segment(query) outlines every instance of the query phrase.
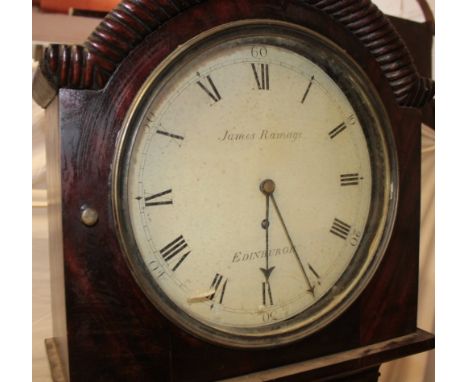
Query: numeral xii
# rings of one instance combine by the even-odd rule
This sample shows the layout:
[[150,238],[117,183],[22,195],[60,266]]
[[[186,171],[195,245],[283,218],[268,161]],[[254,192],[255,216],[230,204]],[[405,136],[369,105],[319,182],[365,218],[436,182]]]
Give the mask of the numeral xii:
[[256,64],[252,63],[251,65],[257,85],[258,89],[261,90],[269,90],[269,65],[267,64],[258,64],[259,70],[258,72]]

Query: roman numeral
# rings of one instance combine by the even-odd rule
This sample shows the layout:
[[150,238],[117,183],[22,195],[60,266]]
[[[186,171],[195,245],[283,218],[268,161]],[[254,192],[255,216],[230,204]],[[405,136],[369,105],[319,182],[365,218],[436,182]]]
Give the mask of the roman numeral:
[[362,178],[364,177],[360,177],[358,173],[351,173],[349,174],[344,174],[340,175],[340,182],[341,186],[346,186],[359,185],[360,180],[364,179]]
[[328,133],[328,134],[331,139],[335,138],[338,134],[345,130],[347,126],[346,125],[344,122],[340,124]]
[[149,196],[144,198],[145,204],[146,207],[150,206],[154,206],[163,205],[173,204],[173,200],[166,200],[156,201],[154,200],[163,196],[169,194],[173,191],[170,189],[165,191]]
[[269,90],[269,68],[268,64],[259,64],[259,73],[257,70],[256,64],[252,63],[251,65],[254,74],[258,89],[261,90]]
[[316,271],[310,264],[311,263],[307,263],[309,270],[312,272],[316,279],[317,279],[316,284],[312,285],[311,289],[309,289],[309,291],[315,298],[315,289],[316,285],[321,285],[320,278],[319,274]]
[[157,262],[154,260],[153,260],[149,262],[148,265],[152,272],[155,273],[157,278],[159,278],[165,273],[163,268],[159,266]]
[[[228,280],[226,278],[223,283],[221,289],[219,289],[221,284],[223,280],[223,276],[217,273],[216,274],[211,284],[210,289],[210,290],[214,290],[214,293],[208,298],[212,301],[216,301],[216,297],[218,300],[218,304],[222,304],[224,297],[226,286]],[[212,304],[211,307],[212,309],[214,304]]]
[[319,275],[312,266],[308,263],[308,267],[310,270],[314,275],[317,279],[320,279],[320,276]]
[[309,93],[312,83],[313,79],[314,81],[314,76],[312,76],[309,82],[305,92],[301,101],[301,102],[303,105]]
[[206,78],[208,82],[208,84],[206,87],[201,81],[197,81],[197,83],[211,99],[215,102],[216,102],[220,101],[222,97],[220,95],[209,74]]
[[171,133],[161,130],[156,130],[156,133],[163,135],[168,137],[177,139],[182,140],[185,138],[181,136],[176,134]]
[[262,297],[263,305],[267,305],[267,299],[269,303],[271,305],[273,305],[272,293],[271,290],[269,282],[262,282]]
[[176,264],[172,267],[172,271],[175,271],[187,257],[190,253],[190,250],[187,249],[188,245],[185,241],[182,234],[159,251],[165,261],[168,263]]
[[333,222],[332,226],[330,230],[331,233],[341,238],[346,240],[350,232],[351,228],[351,226],[344,222],[336,218],[335,218]]
[[150,111],[148,114],[148,115],[145,116],[145,120],[148,122],[153,122],[154,117],[155,119],[155,115],[154,113]]

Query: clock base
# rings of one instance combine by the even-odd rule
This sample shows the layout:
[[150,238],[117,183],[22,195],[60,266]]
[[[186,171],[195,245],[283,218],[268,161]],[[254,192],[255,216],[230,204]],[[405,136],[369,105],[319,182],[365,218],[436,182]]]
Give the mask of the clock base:
[[[345,382],[373,382],[378,381],[380,375],[379,368],[381,364],[399,358],[434,349],[435,341],[434,335],[418,328],[414,333],[363,347],[311,360],[233,378],[223,380],[223,382],[271,381],[292,382],[310,381]],[[64,382],[68,381],[54,338],[45,339],[45,344],[53,382]]]
[[320,379],[321,381],[334,382],[377,382],[380,376],[380,372],[379,371],[380,365],[367,369],[361,370],[357,372],[348,373],[340,376],[335,376],[330,379],[326,377],[325,379]]
[[377,381],[380,375],[379,368],[381,364],[400,358],[433,349],[435,345],[434,335],[418,328],[416,331],[407,335],[391,339],[366,346],[306,361],[242,376],[223,380],[223,382],[271,381],[292,382],[320,381],[335,382],[366,382]]

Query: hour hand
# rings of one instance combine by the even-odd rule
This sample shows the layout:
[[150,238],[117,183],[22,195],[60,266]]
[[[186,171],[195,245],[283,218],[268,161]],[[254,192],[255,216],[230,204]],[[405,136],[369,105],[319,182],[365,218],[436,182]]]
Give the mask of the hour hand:
[[271,306],[273,303],[271,289],[269,281],[270,276],[275,267],[269,267],[269,231],[270,221],[269,214],[270,198],[275,188],[275,183],[270,179],[265,179],[260,185],[260,189],[262,193],[266,196],[266,207],[265,218],[262,222],[261,226],[265,231],[265,267],[260,269],[264,276],[265,280],[262,284],[263,304],[266,305],[267,298],[266,296],[268,295]]
[[266,280],[268,281],[270,276],[270,275],[275,267],[274,265],[273,267],[265,268],[260,268],[261,272],[262,271],[264,275]]

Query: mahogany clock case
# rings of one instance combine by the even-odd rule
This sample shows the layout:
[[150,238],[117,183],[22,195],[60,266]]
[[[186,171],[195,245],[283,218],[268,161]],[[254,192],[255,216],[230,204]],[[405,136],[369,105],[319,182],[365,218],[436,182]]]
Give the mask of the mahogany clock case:
[[[365,46],[342,25],[318,9],[303,1],[216,1],[208,0],[192,6],[168,20],[143,40],[125,57],[102,90],[82,90],[62,89],[47,111],[49,118],[57,127],[56,134],[51,134],[48,141],[49,189],[62,190],[58,194],[51,192],[50,205],[51,234],[58,234],[59,241],[51,247],[54,329],[54,334],[71,381],[150,381],[157,380],[202,381],[227,378],[339,352],[416,332],[418,276],[420,196],[420,134],[421,112],[414,108],[400,106],[379,64]],[[116,147],[126,114],[135,96],[153,69],[178,46],[205,31],[223,24],[245,19],[269,19],[286,21],[311,29],[343,48],[364,70],[375,87],[386,108],[392,127],[398,159],[400,186],[396,220],[392,236],[380,266],[370,283],[358,299],[337,319],[320,331],[292,344],[265,350],[240,350],[214,345],[192,336],[170,322],[151,304],[133,278],[118,241],[111,200],[111,178]],[[79,219],[84,205],[96,209],[100,218],[95,226],[85,226]]]

